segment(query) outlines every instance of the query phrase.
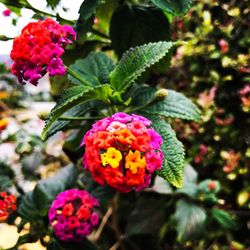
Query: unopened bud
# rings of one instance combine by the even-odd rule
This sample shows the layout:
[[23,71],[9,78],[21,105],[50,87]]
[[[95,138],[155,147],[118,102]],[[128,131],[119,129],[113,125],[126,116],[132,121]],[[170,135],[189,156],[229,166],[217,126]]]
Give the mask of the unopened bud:
[[38,114],[38,118],[42,120],[46,120],[47,116],[48,116],[48,112],[41,112]]
[[168,95],[168,90],[166,89],[158,89],[160,90],[156,91],[155,95],[156,99],[160,101],[165,99]]
[[208,188],[211,192],[212,191],[216,190],[217,186],[217,183],[214,181],[210,181],[212,182],[208,183]]

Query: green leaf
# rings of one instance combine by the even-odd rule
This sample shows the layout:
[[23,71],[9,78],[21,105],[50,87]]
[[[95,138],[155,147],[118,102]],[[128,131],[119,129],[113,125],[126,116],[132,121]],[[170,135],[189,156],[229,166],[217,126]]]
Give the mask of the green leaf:
[[184,168],[184,174],[183,183],[183,187],[175,191],[181,193],[187,194],[186,195],[191,197],[196,198],[198,193],[198,187],[196,183],[198,174],[197,173],[191,165],[187,164],[186,164]]
[[[74,64],[69,67],[78,74],[87,82],[94,86],[107,83],[109,82],[109,73],[113,70],[115,66],[114,63],[105,53],[99,52],[96,53],[92,52],[86,58],[77,60]],[[69,80],[74,83],[77,84],[81,84],[81,82],[73,77],[69,75]]]
[[94,100],[100,100],[105,102],[107,101],[110,94],[111,90],[109,85],[103,85],[92,88],[87,87],[80,85],[82,86],[76,86],[66,90],[62,93],[58,102],[54,108],[51,111],[46,121],[46,123],[41,135],[41,137],[44,141],[47,137],[47,135],[50,128],[59,117],[64,113],[73,107],[79,104],[88,102]]
[[95,16],[97,18],[98,22],[97,27],[98,25],[98,30],[101,30],[104,34],[108,35],[110,28],[110,21],[113,13],[119,4],[120,3],[116,0],[105,0],[105,3],[102,3],[97,9]]
[[11,167],[9,165],[2,161],[0,161],[0,191],[6,191],[6,189],[12,186],[15,178],[15,174]]
[[185,14],[191,7],[192,4],[192,0],[174,0],[176,1],[168,0],[151,0],[151,2],[164,11],[165,11],[175,16],[181,16]]
[[41,218],[41,216],[35,204],[33,197],[33,193],[32,191],[27,193],[23,196],[22,196],[20,204],[18,207],[18,212],[20,216],[28,220],[29,221],[35,221]]
[[77,32],[79,37],[86,35],[86,34],[90,29],[93,23],[94,17],[94,15],[98,6],[105,1],[103,0],[84,0],[80,7],[79,12],[78,12],[80,15],[78,21],[77,19],[76,30]]
[[[173,90],[168,90],[168,94],[166,98],[162,101],[160,101],[153,105],[147,107],[143,112],[150,114],[157,115],[161,115],[166,117],[186,119],[187,120],[193,120],[198,121],[200,118],[200,111],[196,105],[189,99],[182,94],[177,92]],[[137,90],[134,96],[132,105],[136,107],[144,104],[154,99],[154,95],[157,89],[153,87],[142,87]]]
[[[158,235],[159,230],[162,225],[165,221],[164,222],[165,216],[165,205],[166,203],[165,198],[162,198],[158,195],[154,197],[145,197],[141,196],[139,200],[136,202],[135,207],[132,211],[128,216],[128,222],[126,226],[125,232],[126,236],[136,235],[141,234],[149,234]],[[150,206],[147,205],[150,204]]]
[[40,181],[36,186],[33,192],[33,199],[38,210],[41,216],[43,216],[47,215],[48,210],[52,202],[60,192],[73,187],[76,181],[77,177],[77,171],[75,166],[74,165],[70,165],[66,167],[65,167],[60,170],[52,177],[48,179]]
[[167,18],[161,10],[154,8],[146,6],[135,6],[123,5],[115,11],[112,17],[110,25],[110,35],[112,43],[112,46],[120,59],[123,53],[127,51],[129,48],[145,44],[150,42],[167,41],[171,40],[170,31],[170,26],[169,22]]
[[86,20],[90,18],[94,14],[96,10],[99,5],[100,4],[105,1],[101,0],[84,0],[80,7],[79,11],[80,17],[82,20]]
[[[75,106],[68,111],[64,113],[64,115],[70,117],[81,116],[83,115],[91,109],[91,107],[88,102],[83,104],[80,104],[76,106]],[[49,129],[47,133],[47,138],[51,137],[53,135],[58,132],[63,130],[66,126],[72,123],[72,121],[70,120],[59,120],[54,123],[53,124]]]
[[59,4],[61,0],[46,0],[47,4],[53,9]]
[[179,200],[176,206],[176,210],[173,216],[173,217],[178,235],[178,240],[183,241],[195,239],[201,234],[204,228],[206,219],[207,217],[206,213],[204,209],[196,205],[189,202],[183,200]]
[[159,120],[154,123],[153,122],[153,126],[162,137],[163,139],[163,143],[161,147],[161,149],[164,155],[163,165],[161,170],[159,173],[160,176],[169,182],[173,185],[178,188],[182,187],[183,181],[184,159],[184,155],[185,155],[183,146],[182,144],[176,137],[175,131],[173,130],[172,129],[170,125],[162,120]]
[[232,215],[226,211],[219,209],[214,208],[214,209],[211,210],[211,212],[213,219],[217,221],[224,229],[235,229],[237,228],[237,224]]
[[[199,183],[198,188],[200,193],[218,193],[220,190],[221,189],[219,181],[210,179],[206,179]],[[211,183],[216,187],[211,189],[209,187],[210,182]]]
[[151,43],[133,48],[127,51],[122,57],[115,68],[110,74],[110,78],[111,84],[115,90],[120,92],[124,91],[133,84],[138,77],[149,67],[157,62],[166,55],[173,46],[173,42],[157,42],[155,43]]

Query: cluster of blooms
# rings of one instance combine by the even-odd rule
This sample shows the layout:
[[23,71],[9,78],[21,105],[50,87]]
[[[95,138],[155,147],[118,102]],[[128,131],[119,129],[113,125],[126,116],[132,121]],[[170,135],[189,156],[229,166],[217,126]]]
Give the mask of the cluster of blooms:
[[194,161],[196,164],[200,164],[205,156],[207,155],[209,149],[208,146],[204,145],[206,144],[201,144],[199,147],[199,151],[197,155],[195,156]]
[[240,97],[242,102],[243,110],[245,111],[249,111],[250,109],[250,85],[246,85],[245,87],[241,89],[239,93],[240,93]]
[[13,59],[14,63],[12,67],[12,73],[18,77],[19,82],[23,84],[27,81],[35,85],[38,85],[38,80],[48,72],[50,76],[61,75],[65,75],[66,70],[60,57],[61,57],[64,52],[64,48],[74,40],[76,40],[76,34],[72,27],[67,25],[60,25],[52,19],[48,18],[44,20],[36,22],[32,22],[23,28],[21,35],[14,39],[13,47],[11,53],[11,58]]
[[151,121],[141,116],[135,115],[134,114],[130,115],[119,112],[110,117],[105,118],[93,124],[92,129],[85,134],[82,145],[85,145],[85,153],[83,157],[83,161],[85,168],[91,172],[95,181],[102,185],[107,184],[121,192],[128,192],[134,189],[138,191],[150,185],[152,173],[156,170],[160,170],[162,165],[163,157],[162,151],[160,149],[162,142],[162,138],[154,129],[150,127]]
[[223,151],[220,153],[222,158],[225,160],[226,160],[226,164],[224,165],[223,170],[225,173],[230,173],[234,170],[239,166],[239,162],[241,157],[241,155],[238,151],[237,153],[233,150],[232,149],[229,151]]
[[5,192],[0,192],[0,222],[1,222],[5,221],[12,212],[16,210],[16,197],[14,195],[10,194],[9,195]]
[[52,225],[55,235],[61,240],[67,242],[72,241],[77,242],[82,240],[93,231],[94,227],[99,224],[99,218],[98,214],[94,211],[94,207],[99,206],[99,202],[86,191],[74,189],[70,189],[60,193],[53,202],[51,206],[48,214],[50,223]]

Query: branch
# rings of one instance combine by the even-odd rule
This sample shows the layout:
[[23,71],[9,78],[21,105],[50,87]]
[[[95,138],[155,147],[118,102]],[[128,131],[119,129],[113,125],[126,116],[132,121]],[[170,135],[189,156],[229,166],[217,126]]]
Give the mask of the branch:
[[113,208],[111,207],[109,207],[106,213],[103,217],[99,227],[98,228],[94,236],[94,241],[96,242],[98,241],[103,230],[108,221],[108,220],[111,215],[113,211]]

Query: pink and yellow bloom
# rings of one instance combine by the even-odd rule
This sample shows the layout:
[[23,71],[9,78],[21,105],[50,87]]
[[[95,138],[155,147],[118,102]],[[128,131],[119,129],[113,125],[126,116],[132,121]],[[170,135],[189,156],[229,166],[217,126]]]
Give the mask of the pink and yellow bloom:
[[49,216],[49,221],[53,228],[56,237],[63,241],[67,242],[71,241],[73,242],[77,242],[81,241],[88,235],[93,231],[94,227],[98,225],[99,221],[99,216],[94,208],[99,206],[99,202],[86,191],[74,189],[70,189],[60,193],[53,202],[50,208],[48,216]]
[[134,189],[134,190],[138,191],[149,186],[152,175],[155,171],[161,169],[163,159],[163,155],[160,147],[163,141],[161,137],[151,126],[151,121],[141,116],[132,114],[132,115],[120,112],[113,115],[113,116],[102,119],[93,124],[91,129],[85,134],[82,145],[85,145],[85,153],[83,157],[83,161],[85,168],[91,172],[95,181],[102,185],[106,184],[121,192],[128,192]]

